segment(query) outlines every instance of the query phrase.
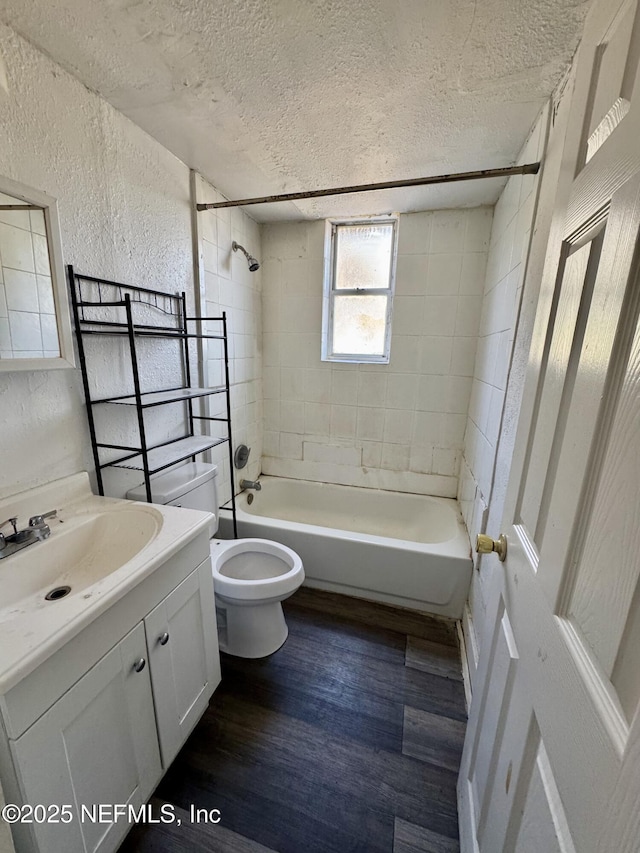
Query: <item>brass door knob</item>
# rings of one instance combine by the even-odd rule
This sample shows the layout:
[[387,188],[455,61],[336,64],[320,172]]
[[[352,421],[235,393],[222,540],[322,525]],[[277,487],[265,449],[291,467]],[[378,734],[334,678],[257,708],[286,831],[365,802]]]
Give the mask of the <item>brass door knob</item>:
[[485,554],[495,552],[502,563],[507,557],[507,540],[504,534],[501,534],[497,541],[484,534],[478,534],[476,541],[476,553]]

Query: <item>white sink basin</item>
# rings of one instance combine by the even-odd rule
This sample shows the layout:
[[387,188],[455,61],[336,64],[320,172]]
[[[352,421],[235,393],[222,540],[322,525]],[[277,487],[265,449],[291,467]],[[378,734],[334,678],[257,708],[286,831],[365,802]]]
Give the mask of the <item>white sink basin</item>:
[[[87,599],[91,597],[91,587],[126,564],[154,540],[162,526],[163,516],[154,507],[126,506],[99,514],[79,514],[65,523],[51,521],[52,533],[50,537],[0,561],[0,622],[4,622],[35,608],[56,607],[56,602],[68,596],[82,595]],[[47,601],[46,594],[52,594],[52,598]]]
[[[31,516],[56,508],[58,517],[47,519],[52,531],[50,536],[0,560],[0,695],[10,689],[162,566],[196,537],[208,530],[213,516],[209,513],[167,506],[158,506],[92,495],[88,474],[83,472],[4,498],[0,499],[0,519],[18,516],[18,529],[25,529]],[[47,600],[47,594],[64,587],[70,587],[60,597]]]

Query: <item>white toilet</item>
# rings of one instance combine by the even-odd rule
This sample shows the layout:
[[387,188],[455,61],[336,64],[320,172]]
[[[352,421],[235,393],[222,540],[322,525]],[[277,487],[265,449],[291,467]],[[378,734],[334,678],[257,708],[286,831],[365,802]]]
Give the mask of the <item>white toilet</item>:
[[[268,540],[247,538],[235,540],[211,539],[211,554],[220,650],[229,654],[246,658],[260,658],[272,654],[282,646],[288,635],[281,602],[295,592],[304,581],[304,571],[301,559],[295,552],[281,544]],[[152,479],[152,499],[156,503],[210,511],[216,515],[210,535],[217,533],[219,505],[216,482],[217,466],[199,462],[191,462]],[[143,484],[127,492],[127,499],[146,501],[146,491]]]

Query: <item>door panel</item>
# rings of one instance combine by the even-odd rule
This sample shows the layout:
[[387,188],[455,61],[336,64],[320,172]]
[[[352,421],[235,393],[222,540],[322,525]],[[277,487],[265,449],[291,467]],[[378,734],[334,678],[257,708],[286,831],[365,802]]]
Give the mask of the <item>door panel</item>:
[[640,294],[640,92],[637,82],[640,30],[636,1],[616,6],[597,0],[590,14],[577,60],[576,80],[553,221],[564,224],[552,228],[544,274],[503,521],[508,543],[506,562],[491,565],[490,598],[461,769],[459,789],[462,851],[635,851],[632,832],[640,829],[640,614]]
[[163,766],[167,768],[206,708],[213,692],[220,680],[220,667],[218,650],[211,562],[208,558],[145,618],[145,622]]
[[562,803],[547,754],[538,729],[535,732],[536,749],[532,750],[534,758],[523,771],[523,795],[518,799],[512,816],[514,820],[510,826],[506,849],[512,849],[518,853],[575,853],[575,849]]
[[519,522],[525,526],[537,549],[541,550],[548,513],[549,491],[557,463],[557,457],[566,424],[566,416],[575,376],[576,353],[580,351],[586,319],[590,306],[593,283],[599,262],[603,235],[601,231],[594,239],[575,248],[570,243],[565,244],[564,274],[557,287],[557,305],[549,325],[549,342],[539,386],[539,399],[531,449],[529,453],[522,497],[518,511]]
[[636,51],[630,52],[634,22],[637,16],[636,3],[627,1],[621,9],[599,47],[597,61],[594,71],[592,106],[587,115],[588,138],[584,164],[589,162],[629,112],[638,63],[638,55]]
[[[640,335],[637,330],[619,394],[616,387],[608,391],[619,398],[598,480],[597,489],[592,497],[588,523],[567,614],[580,631],[605,673],[611,676],[640,574],[640,553],[638,549],[638,532],[640,528],[640,460],[636,438],[640,422]],[[619,569],[613,576],[605,569],[613,563]],[[632,278],[629,286],[636,290],[638,282]]]

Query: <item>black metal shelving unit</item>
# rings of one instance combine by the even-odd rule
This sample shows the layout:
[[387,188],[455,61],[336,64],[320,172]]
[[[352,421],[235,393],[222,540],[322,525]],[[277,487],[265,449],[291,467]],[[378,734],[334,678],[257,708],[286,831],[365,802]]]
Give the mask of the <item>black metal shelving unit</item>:
[[[151,476],[196,456],[222,443],[228,443],[234,537],[237,533],[231,416],[228,341],[226,311],[220,317],[188,317],[185,292],[176,295],[79,274],[69,264],[68,275],[75,330],[87,409],[88,422],[99,491],[104,496],[103,470],[111,466],[143,471],[147,501],[152,503]],[[133,388],[122,394],[99,398],[92,397],[85,341],[87,336],[122,337],[128,340]],[[179,386],[142,391],[138,361],[138,340],[142,338],[170,339],[180,341],[178,366],[183,381]],[[225,384],[210,388],[192,387],[191,379],[189,340],[218,340],[223,348]],[[98,441],[93,407],[103,405],[134,407],[137,414],[138,444],[126,445]],[[184,435],[153,445],[148,445],[144,415],[146,410],[171,403],[183,403],[186,407]],[[194,401],[205,397],[224,394],[226,398],[226,417],[210,417],[194,413]],[[199,421],[226,425],[226,436],[196,435],[195,425]],[[219,323],[221,334],[204,334],[198,331],[190,331],[190,322],[199,325],[205,321]],[[101,451],[119,451],[123,454],[102,462]],[[135,312],[144,313],[144,319],[157,318],[158,322],[136,322]]]

